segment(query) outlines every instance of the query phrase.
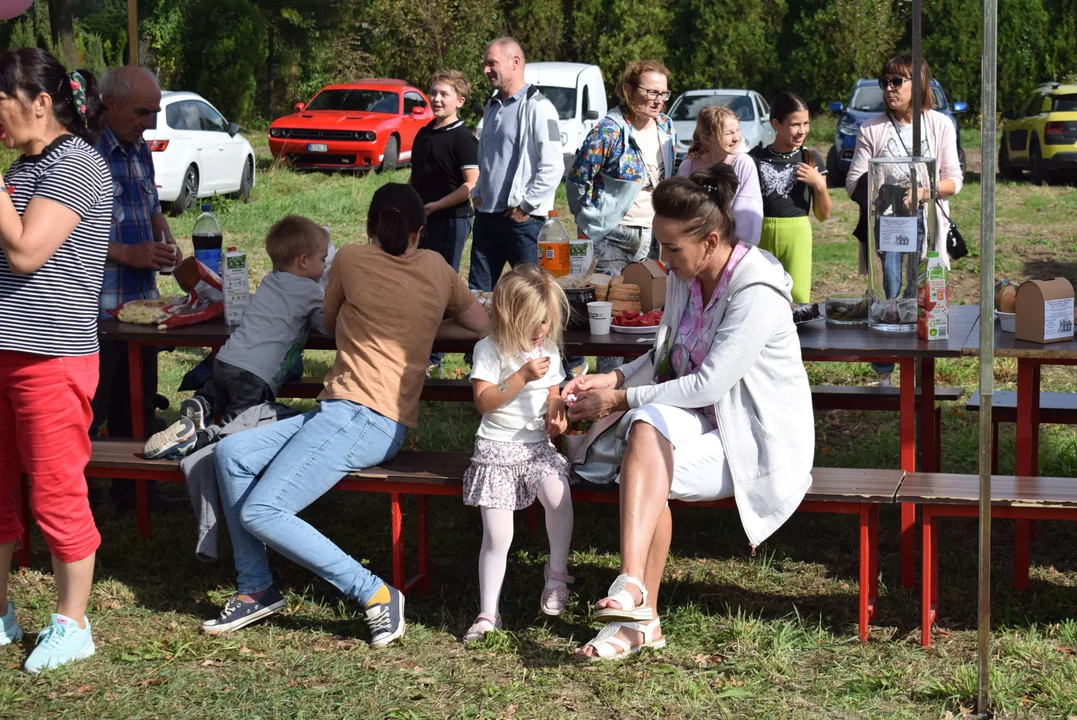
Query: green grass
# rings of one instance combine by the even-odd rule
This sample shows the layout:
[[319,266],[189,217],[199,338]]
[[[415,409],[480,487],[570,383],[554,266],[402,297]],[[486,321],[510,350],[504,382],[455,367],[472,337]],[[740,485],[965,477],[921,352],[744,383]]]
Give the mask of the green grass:
[[[546,550],[542,534],[528,538],[521,515],[502,599],[506,630],[467,650],[456,641],[478,612],[475,564],[482,531],[477,513],[454,499],[431,499],[433,585],[429,596],[408,598],[409,631],[399,646],[377,652],[368,647],[359,609],[344,602],[333,588],[294,564],[274,558],[274,569],[289,601],[284,616],[221,639],[199,635],[198,622],[215,614],[235,586],[226,536],[220,563],[202,564],[193,557],[194,527],[185,510],[156,519],[153,541],[139,542],[133,516],[115,512],[106,498],[96,510],[103,543],[90,612],[99,649],[95,659],[38,678],[17,671],[30,645],[0,649],[0,717],[367,718],[854,718],[936,718],[962,714],[975,700],[975,521],[944,520],[939,634],[930,650],[919,648],[919,593],[898,587],[898,513],[891,507],[882,512],[880,610],[867,646],[856,641],[856,520],[843,516],[797,515],[752,556],[735,513],[676,507],[672,552],[661,594],[668,648],[623,663],[599,666],[576,663],[568,651],[599,628],[587,611],[617,572],[618,525],[615,507],[579,505],[571,566],[581,581],[566,616],[549,620],[536,611]],[[1012,523],[997,522],[993,548],[993,688],[997,717],[1062,718],[1077,714],[1077,526],[1039,522],[1028,592],[1012,589]],[[248,250],[256,282],[270,267],[260,243],[271,222],[292,211],[332,226],[336,242],[361,242],[369,197],[379,184],[408,176],[298,174],[268,165],[261,136],[259,176],[251,204],[215,202],[229,244]],[[1077,191],[1005,182],[998,186],[998,275],[1002,277],[1073,276],[1077,252]],[[333,494],[314,504],[303,516],[384,577],[390,574],[388,502],[378,495]],[[818,413],[816,463],[827,466],[898,467],[897,418],[893,413]],[[855,209],[840,190],[833,190],[834,219],[816,227],[816,299],[831,291],[864,288],[856,273]],[[409,448],[469,450],[479,417],[468,404],[423,403],[419,430],[408,435]],[[48,618],[55,595],[47,551],[35,533],[33,566],[10,578],[20,621],[34,631]],[[972,177],[952,207],[974,254],[954,265],[954,300],[977,302],[979,185]],[[944,471],[973,472],[976,466],[976,416],[950,406],[943,414]],[[1041,472],[1077,477],[1077,431],[1048,425],[1041,434]],[[203,356],[199,350],[182,349],[161,356],[161,389],[177,407],[179,377]],[[862,383],[871,370],[861,364],[811,363],[812,383]],[[975,361],[939,362],[939,385],[976,387]],[[1053,367],[1044,371],[1043,389],[1077,391],[1074,371]],[[995,366],[999,388],[1014,388],[1016,365],[1002,360]],[[1013,428],[1003,426],[1002,472],[1013,469]],[[195,213],[171,221],[187,252]],[[308,373],[325,372],[329,353],[307,353]],[[449,356],[446,373],[463,374],[460,356]],[[415,505],[405,503],[405,527],[414,529]]]

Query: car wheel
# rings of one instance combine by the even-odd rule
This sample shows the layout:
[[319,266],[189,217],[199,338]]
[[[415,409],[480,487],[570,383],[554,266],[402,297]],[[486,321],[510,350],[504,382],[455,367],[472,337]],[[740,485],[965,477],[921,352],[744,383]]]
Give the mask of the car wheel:
[[1008,141],[1007,136],[1003,135],[998,157],[998,167],[1000,176],[1004,178],[1012,179],[1016,179],[1020,176],[1020,171],[1016,169],[1011,165],[1008,148]]
[[1030,157],[1031,173],[1031,178],[1033,185],[1040,186],[1048,185],[1050,181],[1049,175],[1043,167],[1042,160],[1042,156],[1038,141],[1034,135],[1031,141],[1029,153]]
[[827,173],[830,187],[844,187],[845,175],[841,170],[837,148],[835,144],[828,153],[826,163]]
[[236,197],[244,203],[249,203],[254,180],[253,158],[248,157],[245,161],[241,179],[241,185]]
[[198,194],[199,180],[198,171],[196,166],[192,163],[185,172],[179,195],[171,205],[171,214],[175,217],[192,208],[197,201]]
[[399,139],[394,135],[387,140],[382,162],[378,169],[378,173],[390,172],[396,169],[398,164],[399,150]]

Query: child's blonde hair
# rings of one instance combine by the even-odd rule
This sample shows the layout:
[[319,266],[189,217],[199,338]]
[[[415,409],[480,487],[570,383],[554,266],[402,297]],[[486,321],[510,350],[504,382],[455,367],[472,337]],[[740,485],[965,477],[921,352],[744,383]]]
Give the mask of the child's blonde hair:
[[266,237],[265,246],[275,271],[282,271],[286,269],[302,255],[313,255],[328,247],[330,240],[329,233],[321,226],[303,216],[289,215],[276,222],[270,229]]
[[686,156],[694,160],[704,154],[704,137],[710,137],[720,140],[724,135],[726,127],[732,122],[739,122],[736,114],[726,106],[712,105],[702,108],[697,116],[697,123],[693,135],[693,141]]
[[551,325],[546,338],[559,347],[569,310],[568,300],[564,291],[551,274],[536,265],[524,264],[517,267],[500,278],[493,292],[488,333],[502,354],[527,353],[533,349],[532,337],[536,328],[548,319]]

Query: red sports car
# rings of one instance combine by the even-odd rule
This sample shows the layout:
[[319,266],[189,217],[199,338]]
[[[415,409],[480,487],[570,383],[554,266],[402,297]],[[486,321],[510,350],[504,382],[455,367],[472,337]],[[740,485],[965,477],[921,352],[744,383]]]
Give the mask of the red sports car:
[[391,170],[410,160],[413,142],[417,132],[433,118],[429,101],[423,92],[401,80],[387,79],[367,79],[354,83],[327,86],[317,93],[309,104],[297,103],[298,112],[275,120],[269,128],[269,147],[275,159],[282,157],[295,166],[322,169],[364,169]]

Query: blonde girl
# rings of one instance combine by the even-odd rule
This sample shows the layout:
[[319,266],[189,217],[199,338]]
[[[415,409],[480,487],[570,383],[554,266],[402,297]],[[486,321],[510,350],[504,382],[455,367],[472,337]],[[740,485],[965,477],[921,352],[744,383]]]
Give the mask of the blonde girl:
[[551,558],[544,568],[545,585],[540,597],[540,610],[551,617],[561,614],[569,598],[567,584],[575,581],[567,572],[567,560],[573,525],[573,515],[568,480],[568,463],[550,441],[568,429],[564,403],[558,391],[564,377],[559,348],[569,305],[565,293],[550,274],[534,265],[521,265],[500,279],[494,290],[488,335],[475,346],[471,377],[476,407],[483,415],[471,464],[463,479],[464,504],[479,507],[484,525],[479,561],[480,613],[463,638],[467,644],[502,626],[498,605],[513,533],[513,512],[530,506],[537,496],[545,510]]
[[725,106],[707,106],[699,112],[691,148],[678,170],[678,175],[687,177],[696,170],[706,170],[720,163],[728,164],[734,171],[738,180],[737,190],[729,209],[735,221],[735,236],[749,246],[759,245],[763,222],[763,201],[757,169],[754,162],[749,156],[739,153],[741,138],[739,121],[735,113]]

